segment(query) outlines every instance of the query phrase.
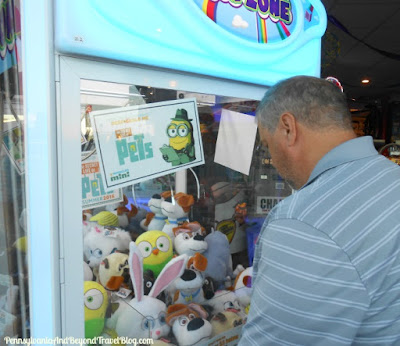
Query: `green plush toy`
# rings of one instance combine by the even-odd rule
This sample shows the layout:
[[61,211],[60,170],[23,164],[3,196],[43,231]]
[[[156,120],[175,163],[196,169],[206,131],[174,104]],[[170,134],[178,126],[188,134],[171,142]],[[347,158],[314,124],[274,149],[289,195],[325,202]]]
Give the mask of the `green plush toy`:
[[135,243],[140,250],[143,256],[143,269],[145,270],[150,269],[153,273],[156,278],[160,273],[166,264],[172,259],[173,255],[173,247],[171,238],[164,232],[156,230],[150,230],[143,233],[137,238]]
[[84,300],[85,308],[84,306],[85,320],[85,338],[93,338],[101,335],[104,327],[105,321],[105,316],[108,305],[108,299],[106,291],[101,284],[93,281],[84,281]]

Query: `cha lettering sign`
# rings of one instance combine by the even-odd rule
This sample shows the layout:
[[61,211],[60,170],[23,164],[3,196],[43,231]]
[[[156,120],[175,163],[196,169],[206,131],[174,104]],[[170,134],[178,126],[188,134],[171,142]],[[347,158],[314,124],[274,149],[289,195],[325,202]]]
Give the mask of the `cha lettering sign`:
[[100,166],[96,154],[91,155],[87,152],[83,152],[82,155],[83,160],[81,165],[82,173],[82,210],[98,207],[112,203],[116,203],[123,200],[123,194],[121,189],[106,191],[100,171]]
[[284,199],[284,197],[263,196],[258,196],[257,199],[257,208],[256,213],[259,214],[268,214],[280,201]]
[[204,158],[197,109],[196,98],[161,102],[102,111],[91,112],[90,114],[101,172],[106,189],[127,186],[135,183],[173,173],[179,170],[199,165],[204,164]]

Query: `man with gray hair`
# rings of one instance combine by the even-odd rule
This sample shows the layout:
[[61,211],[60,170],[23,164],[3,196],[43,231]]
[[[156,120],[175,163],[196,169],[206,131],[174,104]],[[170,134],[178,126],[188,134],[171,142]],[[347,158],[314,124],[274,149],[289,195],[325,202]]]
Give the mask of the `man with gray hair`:
[[263,226],[256,247],[254,261],[253,292],[248,320],[244,327],[240,345],[400,345],[400,168],[376,152],[371,137],[355,137],[345,96],[332,82],[313,77],[297,76],[280,82],[269,89],[257,109],[257,118],[261,142],[269,149],[273,164],[279,172],[297,191],[278,204],[269,214]]

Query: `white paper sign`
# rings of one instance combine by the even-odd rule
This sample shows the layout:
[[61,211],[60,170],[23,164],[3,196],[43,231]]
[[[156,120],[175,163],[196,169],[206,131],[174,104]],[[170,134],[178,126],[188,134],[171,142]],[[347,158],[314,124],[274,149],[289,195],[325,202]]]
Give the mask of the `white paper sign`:
[[214,161],[222,165],[247,175],[248,176],[251,164],[257,129],[257,124],[254,117],[246,114],[231,111],[223,109],[221,114],[221,118],[216,146],[216,149]]
[[142,181],[158,177],[191,167],[204,164],[204,159],[196,100],[191,98],[182,100],[175,100],[93,112],[90,113],[91,122],[105,188],[111,188],[127,186]]

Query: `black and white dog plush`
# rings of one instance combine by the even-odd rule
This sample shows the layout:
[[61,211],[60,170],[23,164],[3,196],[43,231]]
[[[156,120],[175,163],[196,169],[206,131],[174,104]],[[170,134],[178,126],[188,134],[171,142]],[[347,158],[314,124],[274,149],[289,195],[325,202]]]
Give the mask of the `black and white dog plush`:
[[173,228],[174,237],[174,248],[178,254],[186,254],[189,256],[194,256],[195,253],[202,253],[207,250],[208,246],[207,242],[205,240],[206,233],[204,228],[197,222],[185,222],[180,226]]
[[210,277],[206,277],[204,280],[203,286],[202,288],[205,299],[209,299],[213,298],[217,289],[214,280]]
[[180,303],[184,304],[195,303],[202,303],[204,300],[203,288],[204,280],[204,272],[207,267],[207,260],[204,256],[199,253],[197,253],[190,258],[187,264],[187,268],[185,269],[183,274],[179,278],[175,280],[174,284],[177,291],[176,291],[173,299],[174,303]]
[[167,324],[171,326],[174,335],[177,340],[179,346],[187,346],[196,345],[202,343],[209,338],[212,332],[212,327],[210,322],[206,320],[208,314],[200,305],[193,303],[187,305],[181,304],[175,304],[168,307],[166,318]]

